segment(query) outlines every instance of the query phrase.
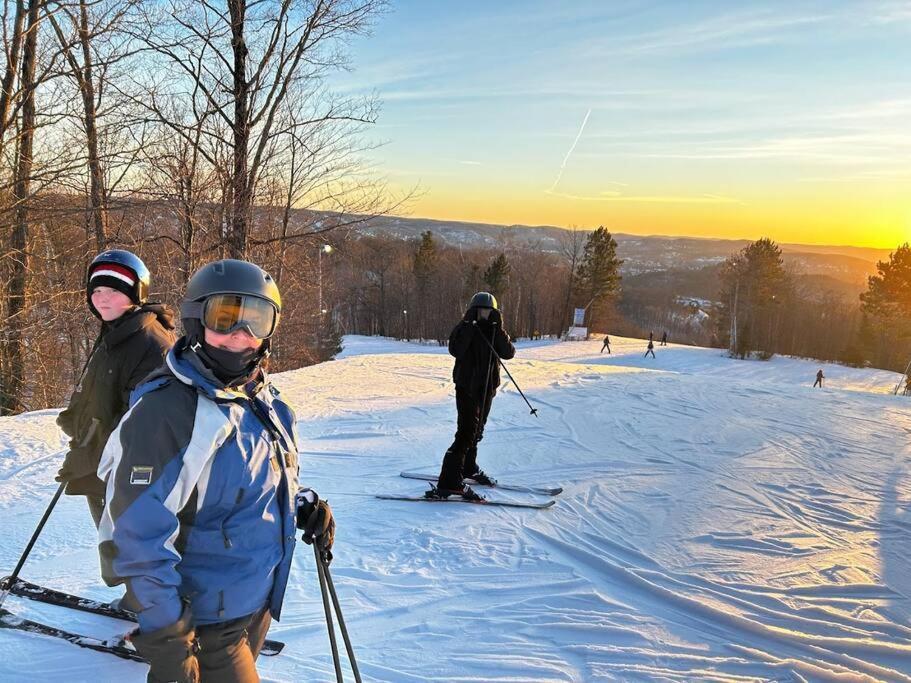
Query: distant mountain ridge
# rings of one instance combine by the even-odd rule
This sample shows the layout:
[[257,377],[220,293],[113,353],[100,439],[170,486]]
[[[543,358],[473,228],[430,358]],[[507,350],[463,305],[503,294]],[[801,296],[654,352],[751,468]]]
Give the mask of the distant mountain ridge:
[[[359,234],[392,237],[405,240],[420,238],[421,233],[429,230],[446,245],[467,248],[532,248],[547,252],[560,253],[567,229],[551,226],[502,225],[391,216],[373,218],[354,230]],[[624,261],[623,273],[634,274],[678,268],[699,268],[719,263],[752,241],[744,240],[651,235],[647,236],[620,233],[612,233],[618,244],[618,254]],[[827,275],[855,285],[864,283],[868,275],[876,272],[876,261],[888,259],[891,250],[849,246],[789,244],[780,243],[786,262],[809,274]]]

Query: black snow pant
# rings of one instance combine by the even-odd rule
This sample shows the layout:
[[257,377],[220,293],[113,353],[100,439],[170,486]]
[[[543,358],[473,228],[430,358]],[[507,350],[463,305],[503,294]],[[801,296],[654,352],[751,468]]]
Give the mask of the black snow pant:
[[[200,683],[259,683],[260,679],[256,670],[255,661],[262,647],[271,623],[271,615],[267,607],[262,611],[249,616],[221,623],[199,626],[196,630],[196,639],[198,646],[197,658],[200,674]],[[146,683],[163,683],[150,674]]]
[[438,488],[456,490],[461,488],[463,478],[470,477],[479,470],[477,463],[477,445],[483,436],[483,432],[490,410],[495,391],[489,392],[486,400],[479,396],[472,394],[469,390],[456,386],[456,402],[458,415],[457,429],[453,443],[445,453],[438,481]]
[[267,607],[262,612],[243,618],[224,623],[197,627],[197,638],[200,646],[197,656],[200,667],[202,683],[259,683],[260,679],[256,670],[255,663],[267,635],[271,622],[271,615]]
[[609,354],[611,354],[611,352],[609,344],[604,344],[601,349],[599,353],[603,353],[604,349],[606,348]]
[[814,388],[818,386],[821,388],[822,388],[822,381],[821,379],[817,379],[814,383],[813,388],[814,386]]
[[651,354],[654,359],[656,357],[654,353],[653,349],[648,349],[644,357],[648,357],[649,354]]

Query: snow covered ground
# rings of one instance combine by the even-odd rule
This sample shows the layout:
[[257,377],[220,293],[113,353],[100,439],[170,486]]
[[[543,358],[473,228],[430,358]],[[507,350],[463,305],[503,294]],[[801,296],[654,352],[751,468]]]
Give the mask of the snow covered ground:
[[[276,383],[297,406],[302,444],[301,481],[329,497],[339,524],[333,573],[364,680],[387,681],[873,681],[911,681],[911,479],[909,475],[911,400],[890,395],[897,374],[824,365],[826,389],[811,389],[818,363],[780,357],[767,363],[729,360],[720,351],[678,346],[656,347],[657,359],[644,359],[644,341],[616,338],[610,356],[598,354],[601,342],[524,342],[509,368],[540,413],[533,418],[512,385],[497,396],[480,454],[481,466],[506,482],[563,485],[555,507],[543,511],[376,500],[375,491],[420,493],[426,485],[397,476],[402,469],[435,472],[453,433],[455,417],[450,358],[441,347],[350,337],[339,360],[276,376]],[[0,572],[9,573],[51,496],[64,442],[50,410],[0,420]],[[269,634],[288,643],[285,654],[259,662],[267,681],[334,681],[312,552],[300,543],[282,621]],[[38,636],[0,630],[0,681],[143,681],[146,667]],[[28,580],[108,600],[118,593],[99,585],[93,529],[82,499],[63,499],[22,573]],[[8,598],[6,608],[104,638],[122,629],[124,624]],[[535,496],[496,492],[490,495],[524,500]]]

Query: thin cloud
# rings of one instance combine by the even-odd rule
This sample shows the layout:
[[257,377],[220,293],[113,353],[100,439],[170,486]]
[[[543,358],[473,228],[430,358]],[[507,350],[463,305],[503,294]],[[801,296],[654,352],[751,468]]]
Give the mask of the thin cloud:
[[878,8],[874,7],[869,18],[869,23],[880,24],[885,24],[906,23],[911,25],[911,4],[903,0],[883,3]]
[[859,183],[884,180],[902,180],[911,178],[911,169],[904,167],[905,168],[868,170],[847,175],[833,176],[822,176],[798,178],[796,182],[807,183]]
[[593,109],[589,108],[576,136],[570,148],[566,154],[557,176],[552,186],[545,192],[549,193],[553,193],[562,178],[564,172],[569,159],[573,152],[583,133],[591,113]]
[[838,121],[849,120],[859,120],[893,118],[905,119],[911,116],[911,98],[898,98],[877,101],[857,107],[821,114],[818,118]]
[[695,150],[682,149],[678,151],[667,150],[639,155],[648,158],[661,158],[705,160],[720,159],[772,159],[781,158],[844,164],[856,164],[867,165],[897,160],[907,154],[903,150],[911,149],[911,135],[903,133],[862,132],[837,135],[795,136],[770,139],[749,145],[731,145],[710,147],[703,143]]
[[628,36],[620,43],[615,42],[609,47],[593,46],[591,50],[597,54],[626,57],[636,54],[658,54],[716,50],[777,43],[800,38],[809,26],[826,23],[839,18],[838,14],[813,14],[782,16],[778,12],[764,11],[741,11],[708,18],[682,26],[678,24],[656,30]]
[[745,205],[743,201],[734,198],[711,194],[690,196],[657,195],[627,196],[611,191],[605,191],[596,196],[588,196],[559,192],[549,193],[555,196],[572,200],[594,202],[625,202],[648,203],[667,203],[728,204]]

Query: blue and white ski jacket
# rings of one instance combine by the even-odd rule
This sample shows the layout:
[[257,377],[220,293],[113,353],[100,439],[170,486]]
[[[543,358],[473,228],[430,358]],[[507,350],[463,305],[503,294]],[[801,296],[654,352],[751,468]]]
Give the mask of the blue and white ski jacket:
[[107,483],[107,502],[98,533],[103,577],[108,586],[126,583],[143,608],[138,615],[140,630],[146,633],[174,624],[182,614],[183,602],[188,602],[195,624],[219,623],[248,615],[268,606],[274,618],[279,618],[295,543],[295,496],[298,486],[298,463],[294,413],[267,379],[248,393],[223,387],[182,339],[168,355],[165,366],[134,391],[129,409],[105,445],[97,476]]

